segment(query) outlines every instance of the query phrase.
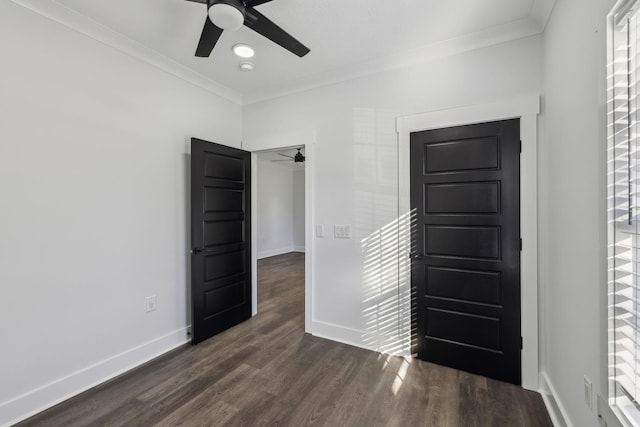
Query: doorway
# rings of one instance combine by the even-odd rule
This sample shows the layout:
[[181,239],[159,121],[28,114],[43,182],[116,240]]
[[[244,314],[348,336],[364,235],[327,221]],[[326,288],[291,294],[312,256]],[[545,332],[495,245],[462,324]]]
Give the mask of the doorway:
[[[308,150],[304,145],[257,151],[253,153],[254,167],[252,188],[254,193],[253,239],[254,243],[255,277],[253,293],[255,297],[254,315],[258,313],[262,304],[274,289],[265,275],[270,275],[277,271],[279,276],[288,278],[299,287],[304,295],[306,289],[307,265],[310,260],[305,256],[309,245],[307,226],[309,196],[308,191]],[[303,312],[306,307],[303,301]]]
[[[246,151],[192,138],[191,179],[192,207],[192,289],[193,345],[258,314],[258,220],[261,210],[273,214],[273,206],[283,211],[277,196],[287,194],[289,203],[290,246],[261,251],[261,258],[287,253],[300,254],[285,260],[302,280],[298,280],[303,297],[301,305],[304,321],[303,330],[308,331],[311,315],[311,247],[311,234],[306,224],[312,223],[311,196],[311,168],[307,166],[305,146],[282,148],[260,153]],[[282,161],[292,164],[278,166],[290,179],[284,184],[271,186],[273,175],[263,179],[263,189],[273,190],[265,198],[272,206],[258,206],[259,186],[258,157],[261,153],[264,167]],[[282,220],[280,212],[276,211],[266,223]]]
[[[520,133],[522,142],[520,191],[521,197],[520,221],[522,242],[521,261],[521,328],[523,343],[521,364],[522,388],[535,391],[539,389],[538,294],[538,268],[537,253],[538,249],[537,186],[537,117],[540,113],[540,97],[536,95],[527,95],[483,104],[439,110],[399,117],[397,121],[399,160],[399,211],[404,215],[410,214],[410,134],[414,132],[469,124],[520,118]],[[409,260],[411,252],[411,241],[399,233],[400,240],[399,261],[399,294],[410,298],[410,269],[404,260]],[[410,321],[410,304],[404,304],[401,313],[401,330],[404,336],[412,337],[414,329]]]

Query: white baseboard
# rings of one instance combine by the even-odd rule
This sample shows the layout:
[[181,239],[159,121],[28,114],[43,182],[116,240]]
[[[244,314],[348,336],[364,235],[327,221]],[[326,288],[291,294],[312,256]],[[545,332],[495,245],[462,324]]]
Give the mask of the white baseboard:
[[354,346],[372,351],[406,357],[410,357],[410,348],[409,341],[396,336],[378,334],[314,320],[311,323],[310,333],[314,336]]
[[311,323],[310,333],[314,336],[366,349],[373,350],[372,348],[367,347],[363,341],[364,332],[362,331],[341,326],[313,320]]
[[294,246],[290,246],[288,247],[274,249],[263,251],[257,253],[257,259],[261,259],[279,255],[288,253],[293,252],[295,251]]
[[573,426],[563,405],[559,398],[557,393],[553,385],[545,372],[540,372],[540,389],[539,391],[542,397],[554,427],[573,427]]
[[185,327],[172,332],[115,355],[61,378],[15,397],[7,401],[0,403],[0,426],[9,426],[28,418],[53,406],[100,384],[116,377],[190,341],[187,337],[187,332],[190,327]]
[[294,247],[293,251],[295,252],[299,252],[304,253],[305,251],[305,246],[294,246]]

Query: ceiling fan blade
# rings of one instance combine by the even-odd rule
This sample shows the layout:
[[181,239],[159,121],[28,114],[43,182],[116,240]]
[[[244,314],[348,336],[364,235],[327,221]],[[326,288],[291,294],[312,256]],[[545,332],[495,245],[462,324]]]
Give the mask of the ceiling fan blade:
[[245,6],[248,7],[253,7],[266,3],[273,1],[271,0],[245,0]]
[[223,30],[214,25],[207,16],[200,40],[197,47],[196,52],[196,57],[209,57],[213,49],[221,35]]
[[277,25],[253,8],[247,6],[245,13],[245,20],[243,24],[289,51],[300,57],[304,57],[311,50],[305,46]]
[[281,153],[277,153],[278,155],[286,157],[290,159],[295,159],[293,158],[295,157],[291,156]]

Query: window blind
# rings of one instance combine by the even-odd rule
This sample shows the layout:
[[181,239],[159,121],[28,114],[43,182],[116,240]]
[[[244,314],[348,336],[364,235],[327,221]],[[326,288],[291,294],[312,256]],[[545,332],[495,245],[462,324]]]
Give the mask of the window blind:
[[637,10],[638,1],[623,1],[613,15],[609,73],[609,154],[608,158],[609,208],[609,265],[610,269],[609,298],[609,329],[610,333],[609,348],[609,378],[610,402],[618,408],[631,424],[640,425],[640,282],[638,275],[640,271],[640,198],[638,193],[640,186],[638,180],[640,169],[639,135],[640,125],[639,101],[640,89],[640,22]]

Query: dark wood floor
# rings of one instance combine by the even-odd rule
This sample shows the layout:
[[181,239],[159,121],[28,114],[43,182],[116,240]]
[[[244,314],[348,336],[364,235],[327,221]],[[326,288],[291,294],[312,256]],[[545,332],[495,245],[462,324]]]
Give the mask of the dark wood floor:
[[197,346],[181,348],[151,363],[67,401],[20,424],[26,426],[298,426],[316,425],[329,426],[552,426],[540,396],[515,386],[424,362],[388,356],[310,336],[304,333],[304,254],[292,253],[259,261],[259,315]]

